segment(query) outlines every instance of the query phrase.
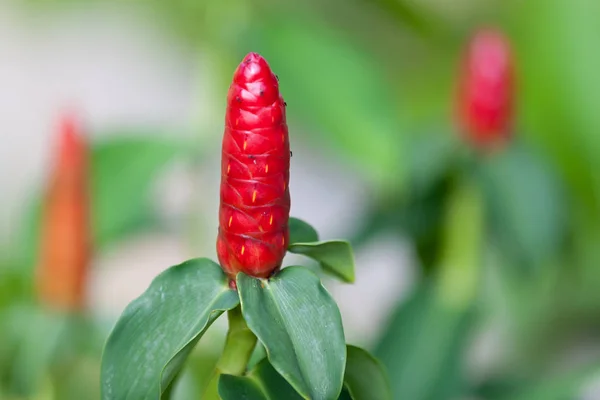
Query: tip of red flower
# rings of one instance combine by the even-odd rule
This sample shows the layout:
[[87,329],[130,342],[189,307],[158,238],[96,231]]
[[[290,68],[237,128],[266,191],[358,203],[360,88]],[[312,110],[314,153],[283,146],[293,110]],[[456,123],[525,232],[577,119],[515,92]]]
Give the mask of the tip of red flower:
[[60,165],[72,167],[77,167],[81,165],[82,160],[85,147],[84,141],[82,135],[79,121],[75,114],[70,112],[63,114],[60,118],[58,126],[59,141],[58,152],[59,150],[58,161]]
[[460,76],[458,81],[457,120],[459,127],[467,137],[476,147],[481,149],[505,143],[510,137],[513,113],[514,90],[513,67],[513,58],[510,41],[501,30],[491,27],[482,27],[473,33],[466,47]]
[[260,60],[264,60],[264,58],[259,54],[255,52],[249,52],[244,58],[243,62],[247,63],[252,62],[256,62]]
[[496,29],[487,27],[477,31],[470,41],[468,51],[469,61],[472,67],[478,68],[484,71],[488,69],[498,70],[509,67],[511,51],[511,46],[507,37],[500,31]]
[[263,56],[257,53],[251,52],[246,55],[234,74],[234,80],[240,82],[253,82],[263,80],[274,79],[274,76],[269,65]]

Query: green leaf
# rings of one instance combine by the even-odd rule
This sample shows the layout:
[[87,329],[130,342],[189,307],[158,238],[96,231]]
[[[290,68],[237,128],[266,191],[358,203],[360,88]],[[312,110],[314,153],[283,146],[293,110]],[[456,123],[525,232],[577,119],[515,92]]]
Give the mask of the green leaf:
[[346,387],[344,387],[338,399],[339,400],[353,400],[353,399],[348,391]]
[[532,151],[515,145],[495,158],[488,159],[482,170],[483,183],[491,213],[491,220],[493,231],[503,250],[514,260],[530,266],[539,266],[542,262],[547,261],[559,250],[566,230],[567,212],[563,190],[549,166],[534,156]]
[[182,152],[182,146],[177,146],[170,140],[144,138],[121,138],[99,143],[93,149],[91,164],[92,200],[93,211],[92,215],[96,245],[101,247],[126,235],[145,225],[153,222],[153,211],[149,191],[156,175],[173,157]]
[[392,400],[389,382],[382,365],[374,357],[364,350],[358,347],[347,345],[347,361],[344,380],[344,383],[353,400]]
[[470,312],[446,306],[432,287],[424,284],[406,301],[401,303],[391,318],[390,322],[376,348],[375,354],[389,372],[393,398],[398,399],[424,400],[456,398],[460,393],[462,378],[462,360],[467,347],[472,320]]
[[319,242],[318,234],[314,228],[304,221],[294,218],[290,218],[289,225],[290,238],[289,240],[288,251],[297,254],[301,254],[318,261],[324,270],[345,282],[353,283],[355,279],[354,266],[354,258],[351,246],[347,241],[337,240],[325,241]]
[[247,377],[222,374],[219,379],[218,392],[222,400],[270,400],[264,393],[258,383],[252,379]]
[[293,400],[302,400],[302,398],[294,389],[273,367],[266,358],[265,358],[254,367],[250,372],[248,376],[260,383],[269,400],[275,400],[280,399]]
[[288,224],[289,226],[289,245],[302,242],[315,242],[319,240],[318,233],[311,225],[304,221],[296,218],[291,217]]
[[318,261],[324,270],[345,282],[351,283],[355,281],[354,262],[354,257],[350,243],[343,240],[332,240],[328,241],[299,243],[294,243],[289,246],[288,250],[293,253],[304,255]]
[[184,368],[176,378],[172,384],[171,399],[200,399],[205,391],[211,379],[222,348],[216,344],[223,344],[218,341],[213,340],[206,336],[204,341],[196,346],[188,357]]
[[[344,389],[338,399],[371,400],[391,400],[390,386],[386,375],[381,364],[374,357],[364,350],[355,346],[347,345],[347,360],[344,378]],[[249,372],[248,377],[254,379],[261,387],[269,400],[285,399],[290,400],[301,400],[302,398],[290,385],[273,367],[267,359],[263,359]]]
[[148,289],[125,309],[109,337],[104,352],[102,362],[102,398],[107,400],[117,398],[158,399],[182,366],[193,347],[210,325],[223,311],[232,309],[240,303],[235,291],[229,289],[228,280],[219,266],[209,259],[201,258],[191,260],[170,268],[156,277]]
[[264,346],[261,345],[263,344],[257,343],[251,356],[247,366],[249,368],[247,369],[252,369],[264,359],[265,359],[267,355]]
[[265,347],[271,364],[303,397],[315,400],[337,399],[342,387],[346,358],[345,340],[340,312],[335,302],[322,285],[318,277],[306,268],[294,266],[286,268],[269,280],[254,279],[240,272],[237,277],[237,284],[242,306],[242,311],[248,325]]
[[[130,234],[155,223],[155,213],[152,206],[150,189],[154,180],[163,167],[177,155],[182,153],[182,147],[167,140],[143,137],[137,138],[131,137],[127,138],[117,137],[95,144],[91,147],[90,164],[91,218],[95,249],[101,249]],[[25,222],[26,226],[22,242],[24,262],[29,265],[36,259],[43,197],[38,196],[34,201]]]

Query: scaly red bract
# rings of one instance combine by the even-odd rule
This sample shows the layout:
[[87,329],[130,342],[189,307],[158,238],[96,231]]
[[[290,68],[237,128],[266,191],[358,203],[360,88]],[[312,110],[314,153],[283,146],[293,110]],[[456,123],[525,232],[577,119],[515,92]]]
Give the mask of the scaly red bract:
[[220,192],[219,229],[217,241],[217,253],[221,266],[232,280],[241,271],[251,276],[265,278],[276,272],[280,268],[288,243],[288,223],[290,207],[289,179],[290,153],[288,133],[286,122],[285,103],[279,92],[278,79],[262,56],[255,53],[249,53],[235,71],[227,98],[226,123],[222,146],[221,183]]
[[64,115],[60,123],[59,131],[58,156],[51,170],[49,185],[45,196],[41,232],[40,258],[37,273],[37,286],[40,299],[46,306],[64,310],[73,310],[82,309],[85,304],[85,287],[90,256],[90,233],[88,215],[88,189],[87,148],[75,119],[70,115]]
[[459,123],[463,132],[469,141],[479,148],[487,148],[502,144],[510,137],[513,112],[514,90],[513,65],[513,58],[509,40],[500,32],[489,28],[478,31],[472,38],[467,47],[462,66],[457,103]]

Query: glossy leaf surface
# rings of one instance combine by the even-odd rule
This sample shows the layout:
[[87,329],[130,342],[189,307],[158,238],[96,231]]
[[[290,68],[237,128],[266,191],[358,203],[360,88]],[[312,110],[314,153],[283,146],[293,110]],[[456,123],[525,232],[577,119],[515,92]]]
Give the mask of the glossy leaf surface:
[[227,279],[219,266],[210,260],[202,258],[191,260],[171,268],[160,274],[143,294],[126,308],[109,337],[104,351],[102,363],[102,398],[107,400],[125,398],[148,399],[158,399],[182,366],[190,351],[208,327],[223,311],[232,309],[240,303],[235,291],[229,289]]
[[288,267],[269,280],[256,279],[238,273],[237,282],[244,317],[248,325],[265,347],[271,364],[303,397],[316,400],[337,399],[341,391],[346,360],[346,348],[340,312],[335,302],[322,285],[318,277],[306,268],[300,267]]

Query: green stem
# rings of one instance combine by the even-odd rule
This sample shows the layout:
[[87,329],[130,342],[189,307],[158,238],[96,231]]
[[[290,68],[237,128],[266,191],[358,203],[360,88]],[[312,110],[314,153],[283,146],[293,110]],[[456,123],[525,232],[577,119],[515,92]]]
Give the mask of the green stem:
[[479,188],[472,181],[466,180],[458,184],[451,196],[446,214],[440,270],[439,293],[445,304],[459,310],[469,308],[476,295],[481,271],[482,251],[484,244],[485,227],[484,214],[484,201]]
[[245,373],[247,365],[256,345],[257,339],[253,333],[248,327],[242,315],[240,305],[234,309],[228,312],[229,327],[223,352],[216,366],[202,399],[211,400],[213,399],[218,400],[218,382],[220,374],[241,375]]

